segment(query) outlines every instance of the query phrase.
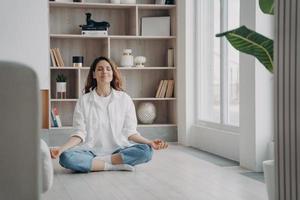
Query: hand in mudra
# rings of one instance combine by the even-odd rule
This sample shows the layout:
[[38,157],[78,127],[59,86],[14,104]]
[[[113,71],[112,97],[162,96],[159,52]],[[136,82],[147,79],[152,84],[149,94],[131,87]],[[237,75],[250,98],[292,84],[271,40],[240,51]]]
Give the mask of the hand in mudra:
[[55,147],[50,149],[51,158],[54,159],[58,158],[60,155],[62,153],[60,148],[59,147]]
[[156,139],[150,142],[152,143],[150,144],[153,149],[158,150],[165,149],[169,146],[168,145],[165,141],[158,139]]

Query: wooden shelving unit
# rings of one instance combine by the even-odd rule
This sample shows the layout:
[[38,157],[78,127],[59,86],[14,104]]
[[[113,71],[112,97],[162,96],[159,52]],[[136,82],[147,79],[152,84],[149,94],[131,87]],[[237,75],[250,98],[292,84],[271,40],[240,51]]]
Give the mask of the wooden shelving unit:
[[[167,52],[168,48],[174,48],[176,57],[176,45],[177,41],[176,32],[176,5],[156,5],[154,0],[138,0],[136,4],[110,4],[108,0],[86,0],[82,3],[64,2],[49,2],[49,21],[50,31],[49,36],[50,44],[50,48],[59,48],[65,63],[65,67],[49,67],[50,75],[49,116],[52,107],[57,107],[60,115],[63,127],[59,128],[55,127],[49,127],[54,130],[61,129],[72,129],[73,112],[78,99],[82,94],[86,78],[89,71],[89,66],[96,57],[101,56],[106,56],[114,60],[119,66],[123,50],[124,48],[131,48],[134,56],[144,56],[148,59],[144,67],[118,67],[122,75],[126,91],[132,98],[137,108],[140,102],[150,101],[154,103],[157,109],[157,118],[153,124],[138,124],[139,128],[177,128],[176,92],[174,92],[174,96],[170,98],[155,98],[155,94],[159,84],[160,80],[172,79],[176,81],[176,58],[174,67],[167,67]],[[170,36],[141,36],[141,18],[149,16],[170,16],[171,19]],[[85,24],[85,15],[86,11],[92,13],[92,19],[99,21],[108,21],[111,25],[108,36],[101,37],[89,36],[84,36],[80,34],[80,24]],[[55,78],[60,72],[67,76],[67,99],[56,99],[55,94]],[[84,56],[84,67],[72,67],[72,56],[79,56]]]

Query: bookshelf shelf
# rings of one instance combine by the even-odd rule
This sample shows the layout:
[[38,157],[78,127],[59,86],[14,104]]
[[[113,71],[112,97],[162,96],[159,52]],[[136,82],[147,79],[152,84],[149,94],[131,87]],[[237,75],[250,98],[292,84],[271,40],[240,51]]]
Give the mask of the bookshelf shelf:
[[78,70],[81,68],[77,67],[67,67],[69,66],[63,67],[53,67],[53,66],[49,68],[52,70],[60,70],[65,69],[74,70]]
[[99,8],[116,9],[123,9],[134,8],[138,5],[132,4],[119,4],[101,3],[89,3],[83,2],[79,3],[73,2],[49,2],[49,7],[55,7],[72,8],[94,8],[92,9]]
[[78,34],[50,34],[50,38],[63,39],[108,39],[108,36],[89,36]]
[[137,40],[141,39],[148,40],[146,39],[151,40],[163,40],[168,39],[166,40],[172,39],[176,39],[176,37],[174,36],[123,36],[111,35],[113,36],[109,36],[107,37],[111,39],[122,40],[126,39],[128,40],[137,39]]
[[78,99],[50,99],[51,102],[77,102]]
[[138,127],[175,127],[178,125],[176,124],[138,124]]
[[[119,70],[176,70],[176,67],[118,67]],[[91,68],[89,67],[72,67],[68,66],[62,67],[55,67],[51,66],[50,69],[53,70],[60,70],[64,69],[77,70],[88,70]]]
[[163,10],[176,8],[176,6],[174,5],[165,5],[147,4],[120,4],[102,3],[87,3],[65,2],[49,2],[49,7],[57,7],[76,8],[99,8],[118,9],[139,8],[140,9],[150,9],[154,10],[163,9]]
[[165,5],[149,4],[139,4],[137,5],[138,9],[143,10],[166,10],[175,9],[176,7],[176,5]]
[[134,39],[138,40],[140,39],[157,40],[172,39],[176,39],[176,37],[174,36],[129,36],[131,35],[125,36],[119,35],[101,36],[89,36],[78,34],[50,34],[50,38],[65,39],[75,39],[73,38],[82,39],[107,39],[124,40],[130,40]]
[[177,68],[175,67],[120,67],[117,69],[122,70],[174,70]]
[[177,99],[173,97],[171,98],[156,98],[152,97],[154,98],[132,98],[132,100],[137,101],[170,101],[175,100]]
[[[150,128],[165,127],[177,127],[177,124],[138,124],[138,127],[141,128]],[[58,130],[63,129],[61,130],[66,129],[73,129],[73,127],[71,126],[65,126],[61,127],[50,127],[50,129]]]
[[[58,110],[62,123],[62,127],[51,127],[50,129],[56,130],[61,129],[72,129],[72,122],[74,109],[77,101],[80,97],[84,88],[86,78],[89,72],[91,64],[96,57],[101,56],[105,56],[112,59],[119,66],[120,66],[122,54],[124,49],[132,49],[133,57],[142,56],[146,57],[145,67],[119,67],[124,83],[124,89],[132,98],[137,109],[139,104],[145,102],[152,102],[157,109],[157,117],[154,124],[137,124],[141,128],[157,128],[163,130],[177,131],[177,107],[176,88],[169,98],[155,98],[159,85],[162,80],[174,80],[176,83],[177,71],[177,64],[175,59],[172,68],[168,64],[168,48],[174,48],[174,58],[176,58],[177,38],[176,34],[177,30],[177,16],[176,5],[156,5],[154,0],[138,0],[138,4],[110,4],[108,0],[87,0],[81,3],[74,3],[67,0],[60,0],[60,2],[49,2],[49,25],[50,29],[49,36],[51,50],[55,48],[60,50],[64,65],[57,67],[53,65],[49,66],[50,74],[50,88],[49,103],[50,101],[49,116],[53,107]],[[150,16],[157,17],[170,16],[170,36],[141,36],[142,18]],[[85,23],[85,15],[88,11],[92,14],[92,19],[96,21],[106,21],[110,23],[110,27],[108,30],[108,36],[91,36],[81,35],[80,25]],[[67,95],[66,99],[57,99],[56,94],[56,77],[62,73],[67,77]],[[72,56],[83,56],[84,60],[83,67],[73,67]]]
[[73,129],[73,127],[71,126],[65,126],[61,127],[50,127],[50,129],[55,130],[68,129]]

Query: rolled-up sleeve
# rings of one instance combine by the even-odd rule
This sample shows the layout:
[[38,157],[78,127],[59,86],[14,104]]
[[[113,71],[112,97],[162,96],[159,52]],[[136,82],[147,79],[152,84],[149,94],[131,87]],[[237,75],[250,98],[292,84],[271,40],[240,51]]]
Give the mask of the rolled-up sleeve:
[[123,129],[123,134],[128,137],[135,134],[139,134],[139,132],[137,130],[137,123],[136,112],[134,104],[131,98],[129,97],[128,96],[127,103],[128,101],[127,105],[128,104],[125,116],[124,124]]
[[75,108],[73,118],[73,128],[75,129],[73,134],[70,136],[76,136],[81,138],[83,143],[85,140],[87,135],[85,119],[84,120],[83,107],[83,102],[81,98],[77,101]]

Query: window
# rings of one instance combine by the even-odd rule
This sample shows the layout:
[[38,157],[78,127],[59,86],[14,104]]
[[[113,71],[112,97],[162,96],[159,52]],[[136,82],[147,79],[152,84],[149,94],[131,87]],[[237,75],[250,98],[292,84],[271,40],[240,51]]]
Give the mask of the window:
[[239,0],[204,0],[200,1],[196,1],[196,14],[196,33],[196,42],[197,90],[197,119],[200,121],[212,122],[224,125],[239,126],[239,52],[232,47],[228,42],[225,37],[219,38],[215,37],[216,34],[239,27]]

